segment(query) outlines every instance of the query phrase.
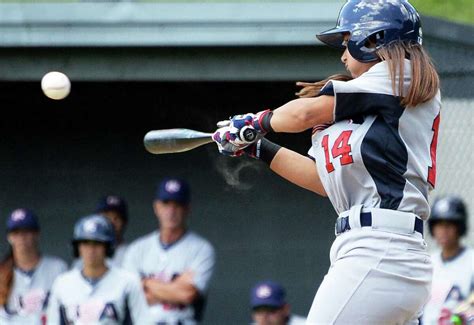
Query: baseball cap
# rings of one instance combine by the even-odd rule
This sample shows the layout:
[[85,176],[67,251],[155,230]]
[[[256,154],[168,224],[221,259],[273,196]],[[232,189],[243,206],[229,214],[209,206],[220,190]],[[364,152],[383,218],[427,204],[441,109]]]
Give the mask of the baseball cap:
[[37,217],[33,212],[27,209],[20,208],[13,210],[7,220],[7,232],[8,232],[20,229],[38,230],[40,229]]
[[279,308],[286,304],[285,298],[286,294],[284,288],[279,284],[273,281],[268,280],[257,283],[253,288],[251,292],[251,307],[252,309],[263,306],[270,307]]
[[159,185],[155,197],[155,199],[162,201],[175,201],[185,205],[190,202],[190,189],[189,185],[185,180],[176,178],[164,178]]
[[128,218],[128,207],[126,201],[122,198],[118,196],[112,195],[108,195],[101,198],[100,199],[98,203],[96,208],[96,212],[98,213],[106,211],[115,211],[119,213],[123,218],[125,220],[129,219]]

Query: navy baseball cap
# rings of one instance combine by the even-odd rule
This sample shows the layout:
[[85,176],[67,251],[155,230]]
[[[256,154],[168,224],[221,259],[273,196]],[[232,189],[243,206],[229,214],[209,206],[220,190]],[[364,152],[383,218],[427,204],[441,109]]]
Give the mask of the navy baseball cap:
[[108,211],[115,211],[119,213],[126,222],[128,219],[128,207],[126,202],[123,198],[113,195],[107,195],[109,196],[102,197],[99,201],[96,208],[96,212],[98,213]]
[[190,186],[185,180],[176,178],[165,178],[159,185],[155,197],[156,200],[165,201],[175,201],[184,205],[189,204],[191,199]]
[[286,294],[284,288],[279,284],[275,282],[267,280],[257,283],[253,288],[251,292],[251,298],[250,303],[252,309],[265,306],[266,307],[270,307],[279,308],[286,304],[285,298]]
[[13,210],[8,218],[7,223],[7,232],[22,229],[34,230],[38,231],[40,229],[37,216],[31,211],[23,208]]

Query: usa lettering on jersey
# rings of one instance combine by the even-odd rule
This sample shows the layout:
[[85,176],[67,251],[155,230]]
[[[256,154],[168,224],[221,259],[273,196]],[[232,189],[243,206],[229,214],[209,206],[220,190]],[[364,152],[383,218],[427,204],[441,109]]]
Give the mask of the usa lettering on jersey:
[[83,303],[79,305],[73,306],[67,306],[61,305],[60,308],[62,316],[62,321],[67,324],[74,324],[77,322],[81,323],[86,324],[92,323],[100,321],[111,320],[115,322],[119,322],[119,315],[116,306],[111,302],[104,303],[99,300],[91,300]]
[[49,293],[39,288],[31,290],[22,295],[19,295],[14,299],[13,306],[4,305],[5,312],[10,315],[25,315],[38,313],[45,309],[47,305]]
[[52,324],[121,324],[129,320],[137,324],[148,324],[150,318],[148,306],[138,277],[126,271],[112,267],[96,282],[92,283],[82,275],[81,271],[74,269],[59,277],[55,282],[52,288],[50,302],[48,306],[48,321]]

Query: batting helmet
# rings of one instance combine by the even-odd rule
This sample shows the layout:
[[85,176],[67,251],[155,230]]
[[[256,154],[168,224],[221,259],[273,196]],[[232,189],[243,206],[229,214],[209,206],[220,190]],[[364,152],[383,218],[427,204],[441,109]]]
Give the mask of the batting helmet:
[[106,246],[106,255],[109,257],[113,256],[114,250],[114,245],[115,239],[114,230],[112,225],[109,220],[104,217],[100,215],[91,215],[82,218],[75,224],[73,238],[72,242],[73,246],[73,252],[75,257],[79,257],[78,245],[80,242],[87,241],[94,241],[104,243]]
[[[361,62],[372,62],[379,59],[376,54],[376,50],[394,41],[405,41],[422,44],[422,33],[420,17],[415,8],[407,0],[348,0],[341,9],[339,15],[336,27],[320,33],[316,35],[319,40],[332,47],[340,49],[345,49],[345,44],[343,44],[345,34],[349,34],[350,36],[347,42],[347,48],[352,56],[357,60]],[[375,43],[375,46],[368,46]]]
[[433,228],[436,223],[440,221],[447,221],[455,223],[458,227],[459,231],[459,235],[462,236],[466,233],[467,227],[467,215],[466,208],[461,198],[454,196],[447,196],[436,200],[433,205],[431,211],[431,215],[428,221],[429,229],[432,236],[433,234]]

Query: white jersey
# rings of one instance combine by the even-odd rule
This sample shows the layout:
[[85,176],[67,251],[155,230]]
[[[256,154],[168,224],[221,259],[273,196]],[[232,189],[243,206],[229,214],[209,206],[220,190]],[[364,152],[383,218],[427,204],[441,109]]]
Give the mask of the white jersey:
[[49,256],[42,256],[37,266],[33,272],[26,273],[18,269],[14,269],[13,287],[6,306],[0,307],[0,324],[43,324],[44,313],[45,314],[51,287],[57,276],[67,270],[67,264],[62,260],[58,258]]
[[121,267],[122,266],[126,251],[128,247],[128,243],[122,243],[115,248],[115,251],[113,256],[111,260],[113,266]]
[[80,270],[74,269],[58,277],[54,283],[51,292],[47,315],[48,324],[54,325],[63,324],[95,324],[106,325],[130,323],[137,324],[152,324],[150,318],[149,311],[140,281],[135,275],[123,270],[112,267],[94,284],[84,276]]
[[293,314],[291,315],[289,320],[288,325],[305,325],[306,323],[306,318],[298,315]]
[[443,261],[440,250],[432,254],[432,260],[434,268],[431,297],[424,310],[423,319],[423,325],[437,325],[441,310],[444,308],[451,310],[455,307],[462,301],[468,298],[474,289],[474,250],[466,247],[460,254],[449,260]]
[[[414,108],[401,106],[398,97],[393,96],[392,87],[386,61],[375,65],[359,77],[350,81],[329,81],[322,90],[320,94],[333,94],[335,99],[334,119],[336,123],[322,131],[315,133],[312,138],[312,147],[309,153],[316,159],[318,172],[325,190],[335,209],[339,213],[349,210],[353,205],[363,205],[365,209],[376,208],[388,209],[414,213],[426,221],[429,215],[428,193],[435,185],[436,141],[440,109],[440,96],[439,92],[433,99]],[[410,81],[410,61],[405,59],[405,89]]]
[[[155,278],[167,282],[171,282],[177,276],[187,271],[192,271],[194,284],[200,293],[201,298],[205,298],[209,282],[213,272],[215,261],[215,256],[213,247],[207,240],[192,232],[188,231],[176,242],[167,247],[163,246],[160,241],[160,233],[156,231],[138,239],[130,245],[124,260],[123,267],[128,270],[136,272],[143,278]],[[198,304],[189,305],[155,304],[150,307],[153,319],[157,323],[163,323],[168,325],[183,324],[194,324],[200,317],[202,306]],[[202,303],[201,299],[198,303]]]
[[[123,260],[125,255],[125,253],[128,247],[128,243],[122,243],[117,247],[115,248],[113,257],[111,258],[107,258],[106,261],[107,266],[111,267],[113,266],[118,267],[122,267]],[[83,265],[82,260],[81,258],[76,258],[73,262],[71,268],[74,269],[82,269]]]

